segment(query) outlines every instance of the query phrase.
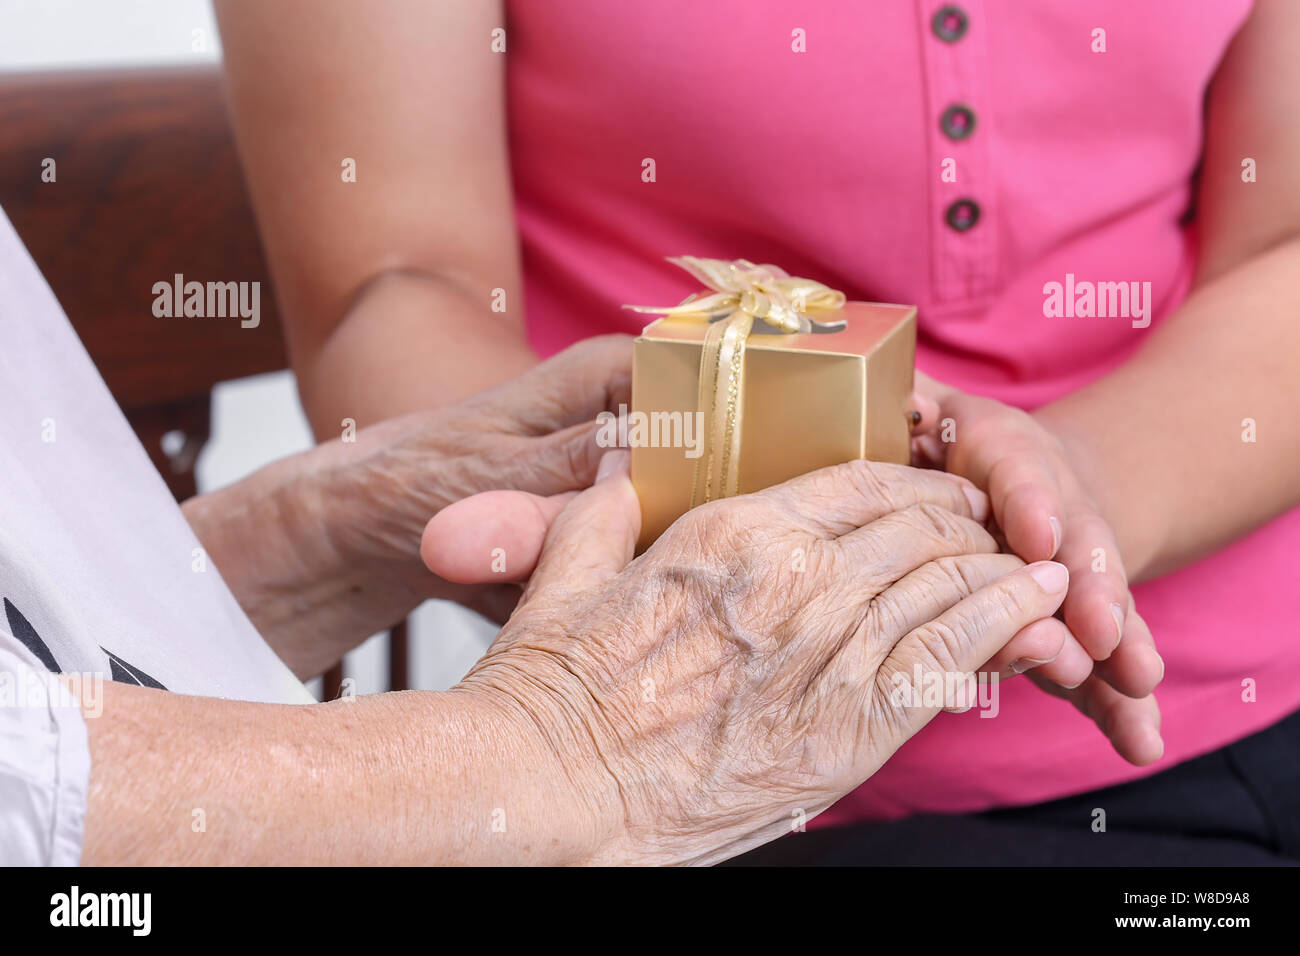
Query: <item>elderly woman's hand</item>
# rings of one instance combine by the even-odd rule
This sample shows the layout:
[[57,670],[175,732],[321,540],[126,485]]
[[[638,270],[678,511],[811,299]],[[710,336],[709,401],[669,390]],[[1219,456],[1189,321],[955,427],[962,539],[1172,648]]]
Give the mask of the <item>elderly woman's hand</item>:
[[597,415],[629,401],[632,341],[628,336],[612,335],[585,340],[512,380],[448,407],[403,416],[359,431],[352,449],[345,449],[349,481],[333,483],[353,502],[356,519],[342,532],[352,536],[348,546],[386,558],[399,555],[418,564],[419,537],[429,517],[447,505],[485,490],[509,488],[545,497],[587,488],[592,483],[603,450],[597,445]]
[[[286,663],[305,679],[320,673],[371,634],[389,627],[429,597],[456,600],[504,622],[520,597],[519,574],[494,573],[475,583],[457,583],[430,575],[419,558],[421,534],[430,517],[460,498],[490,489],[517,488],[539,504],[510,522],[511,533],[536,542],[569,497],[592,484],[600,458],[597,415],[629,400],[632,340],[626,336],[607,336],[582,342],[515,379],[457,404],[380,423],[273,463],[243,480],[184,503],[186,518],[249,618]],[[508,541],[511,572],[516,572],[515,549]]]
[[[631,562],[640,515],[621,452],[607,456],[600,482],[574,499],[555,521],[520,607],[484,657],[456,690],[481,698],[564,763],[589,832],[587,860],[610,862],[706,862],[720,860],[777,837],[858,786],[946,705],[969,705],[969,675],[986,665],[1009,674],[1016,657],[1051,658],[1060,650],[1065,628],[1050,618],[1067,590],[1068,574],[1051,561],[1030,566],[1002,553],[982,526],[988,502],[966,482],[938,473],[860,461],[817,472],[763,492],[705,505],[680,518],[643,556]],[[456,530],[454,508],[426,531],[426,555],[436,556],[440,525]],[[925,689],[948,687],[942,700]]]

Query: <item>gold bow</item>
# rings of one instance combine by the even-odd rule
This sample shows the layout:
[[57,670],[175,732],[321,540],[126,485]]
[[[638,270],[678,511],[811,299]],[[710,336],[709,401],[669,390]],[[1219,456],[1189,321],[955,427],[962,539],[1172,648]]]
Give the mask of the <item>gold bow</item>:
[[837,313],[847,301],[844,293],[808,279],[791,276],[774,265],[757,265],[743,258],[733,261],[685,256],[667,259],[700,280],[713,293],[702,296],[693,294],[676,307],[624,306],[629,309],[668,318],[710,323],[701,350],[697,409],[707,414],[702,453],[696,463],[691,506],[736,494],[739,486],[738,466],[742,423],[745,346],[757,320],[767,326],[766,331],[784,334],[839,331],[845,323],[824,324],[812,321],[807,315]]
[[668,261],[687,271],[714,293],[703,297],[693,294],[677,307],[624,306],[635,311],[675,318],[714,321],[742,312],[754,319],[762,320],[776,331],[788,334],[814,331],[814,326],[807,314],[833,313],[840,310],[846,302],[845,294],[812,280],[791,276],[775,265],[757,265],[747,260],[724,260],[683,256],[669,257]]

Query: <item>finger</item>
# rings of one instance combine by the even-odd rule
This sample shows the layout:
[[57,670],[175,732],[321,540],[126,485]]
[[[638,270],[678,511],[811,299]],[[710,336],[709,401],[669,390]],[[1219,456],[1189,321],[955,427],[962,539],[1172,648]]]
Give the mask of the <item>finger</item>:
[[919,391],[913,391],[906,405],[906,411],[912,436],[931,433],[938,425],[940,408],[938,402]]
[[[1093,511],[1067,519],[1065,541],[1059,559],[1071,569],[1072,586],[1063,608],[1066,623],[1095,660],[1106,660],[1119,645],[1124,632],[1124,621],[1130,601],[1129,590],[1117,543],[1109,524]],[[1151,691],[1147,688],[1136,696],[1144,696]]]
[[489,454],[484,454],[473,474],[480,487],[490,482],[499,488],[524,491],[544,497],[585,488],[592,484],[601,459],[608,450],[599,422],[592,421],[577,424],[537,437],[504,438]]
[[554,590],[575,591],[603,582],[619,572],[631,561],[640,527],[640,506],[628,475],[629,455],[627,451],[617,450],[607,453],[602,461],[596,484],[574,497],[552,523],[522,602],[526,604],[539,594]]
[[1010,573],[1024,567],[1024,562],[1015,556],[996,552],[963,554],[933,560],[917,568],[877,595],[868,609],[869,625],[875,629],[890,629],[899,634],[904,634],[936,618],[964,598]]
[[953,418],[955,441],[946,449],[945,464],[949,470],[965,477],[989,493],[994,515],[1013,550],[1028,562],[1053,558],[1063,538],[1061,491],[1038,438],[1025,431],[1032,426],[1026,414],[989,399],[950,390],[940,398],[941,416]]
[[521,490],[544,496],[587,488],[593,483],[602,457],[610,449],[602,445],[602,431],[595,421],[581,423],[538,437],[515,440],[522,446],[493,477],[500,487]]
[[922,468],[937,468],[942,469],[946,468],[947,446],[937,434],[932,433],[915,436],[911,442],[911,461],[914,466]]
[[577,492],[544,497],[520,491],[489,491],[463,499],[443,509],[426,524],[421,540],[420,555],[430,571],[449,581],[464,584],[525,581],[532,574],[550,526]]
[[1162,680],[1165,672],[1165,664],[1155,645],[1154,639],[1146,622],[1136,611],[1130,597],[1129,608],[1126,615],[1123,640],[1107,660],[1097,663],[1095,670],[1098,676],[1122,694],[1135,698],[1144,697],[1152,693]]
[[920,504],[932,504],[982,524],[989,515],[987,496],[961,477],[894,464],[856,460],[813,472],[759,493],[772,496],[807,529],[827,537],[837,537],[851,532],[892,512]]
[[468,401],[472,407],[493,416],[503,429],[519,434],[543,434],[593,419],[602,411],[613,411],[630,400],[632,337],[624,335],[607,335],[584,340],[542,363],[515,379],[479,394]]
[[914,373],[914,392],[937,404],[942,405],[951,396],[958,393],[956,389],[928,375],[918,368]]
[[1160,731],[1161,719],[1158,705],[1153,695],[1138,699],[1125,696],[1095,675],[1074,690],[1064,690],[1053,684],[1040,682],[1039,675],[1031,672],[1030,677],[1046,691],[1069,701],[1082,713],[1094,722],[1122,758],[1137,766],[1146,766],[1160,759],[1165,751]]
[[1053,664],[1073,640],[1064,624],[1055,618],[1045,618],[1034,622],[1019,631],[1009,642],[981,667],[979,671],[998,675],[1000,679],[1009,679],[1018,675]]
[[[859,601],[869,605],[879,593],[928,563],[944,558],[997,551],[997,544],[984,528],[969,518],[955,514],[937,505],[924,503],[889,513],[867,525],[837,539],[833,544],[852,566],[862,570],[846,582],[850,590],[848,595],[830,596],[830,600],[842,605],[856,595]],[[813,603],[820,606],[826,599],[819,599]]]
[[1027,446],[1017,451],[1011,451],[1004,442],[1001,449],[989,449],[987,453],[1000,455],[988,472],[986,484],[995,516],[1012,550],[1026,561],[1048,560],[1056,555],[1064,538],[1061,497],[1055,475],[1038,446]]
[[[892,627],[903,634],[930,621],[962,599],[1025,565],[1014,555],[999,553],[979,553],[940,558],[918,568],[876,597],[868,610],[875,628]],[[1092,672],[1092,660],[1058,619],[1048,618],[1033,623],[1021,631],[980,670],[1007,678],[1035,667],[1057,682],[1077,687]]]
[[[1077,687],[1090,676],[1094,663],[1058,618],[1039,619],[1018,632],[992,660],[979,669],[982,675],[995,675],[993,680],[999,683],[1023,674],[1033,675],[1040,683],[1047,682],[1057,686]],[[954,706],[943,709],[958,712],[967,711],[977,698],[968,691]],[[970,689],[978,690],[978,681],[972,679]]]
[[[987,661],[991,659],[1022,630],[1038,620],[1051,616],[1063,600],[1068,584],[1068,570],[1053,562],[1041,562],[1013,572],[963,599],[934,620],[912,630],[895,642],[889,634],[859,632],[857,639],[875,646],[880,663],[874,682],[867,682],[875,699],[893,701],[897,688],[918,678],[927,683],[934,681],[945,687],[953,685],[955,679],[975,672]],[[930,720],[944,705],[924,695],[913,695],[894,715],[895,727],[900,720],[912,734]],[[862,680],[866,675],[839,675]]]
[[[1065,624],[1056,618],[1050,618],[1050,628],[1064,635],[1064,639],[1055,658],[1040,665],[1025,669],[1045,681],[1049,681],[1062,689],[1068,689],[1077,687],[1090,677],[1094,670],[1094,661],[1069,631]],[[1024,657],[1033,657],[1034,655],[1026,653]]]

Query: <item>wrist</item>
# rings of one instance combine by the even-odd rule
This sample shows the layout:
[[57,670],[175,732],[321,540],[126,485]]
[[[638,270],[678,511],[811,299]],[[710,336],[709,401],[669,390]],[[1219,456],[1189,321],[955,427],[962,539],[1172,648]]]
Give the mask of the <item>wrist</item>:
[[413,717],[427,734],[421,746],[405,749],[410,791],[415,794],[435,793],[439,814],[448,809],[450,818],[440,821],[429,842],[428,860],[472,864],[579,865],[610,861],[622,817],[616,788],[610,787],[594,764],[590,736],[558,747],[555,730],[564,720],[547,701],[529,701],[490,681],[469,681],[447,692],[385,695],[390,698],[409,698]]
[[276,464],[229,486],[189,499],[182,504],[182,512],[203,548],[207,559],[217,570],[240,604],[248,611],[248,602],[257,602],[259,590],[284,575],[282,568],[297,561],[295,554],[299,547],[292,524],[291,509],[287,509]]
[[[569,864],[633,864],[646,858],[629,833],[629,800],[635,800],[622,783],[618,769],[624,763],[621,737],[602,719],[588,684],[571,667],[558,665],[553,655],[526,646],[537,642],[523,641],[498,654],[491,650],[457,687],[484,702],[525,746],[529,767],[537,768],[542,778],[556,783],[557,830],[564,834]],[[641,765],[638,772],[649,777],[651,768]]]
[[296,674],[305,679],[319,674],[369,635],[388,628],[430,595],[432,577],[415,556],[382,559],[353,546],[360,537],[348,530],[355,525],[364,528],[366,516],[348,493],[350,467],[344,459],[319,448],[278,461],[235,484],[185,503],[185,513],[213,564],[256,629]]

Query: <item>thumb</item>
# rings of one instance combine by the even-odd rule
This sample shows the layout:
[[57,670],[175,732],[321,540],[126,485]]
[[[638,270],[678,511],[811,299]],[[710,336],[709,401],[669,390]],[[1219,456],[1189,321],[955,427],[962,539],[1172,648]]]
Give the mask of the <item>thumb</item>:
[[552,523],[521,606],[545,592],[554,590],[575,591],[598,584],[612,577],[624,568],[632,558],[640,526],[640,505],[628,475],[629,453],[623,450],[606,452],[600,463],[595,485],[574,497]]
[[912,436],[926,434],[935,430],[938,424],[940,415],[940,407],[938,402],[919,390],[914,390],[908,400],[905,407]]
[[958,392],[956,388],[930,376],[917,368],[914,373],[914,394],[934,403],[941,404],[952,395]]
[[923,467],[942,468],[945,460],[945,450],[938,433],[944,413],[944,403],[957,391],[918,370],[914,371],[914,389],[906,405],[912,439],[913,464]]
[[552,522],[577,493],[572,492],[544,497],[520,491],[500,490],[480,493],[453,503],[440,511],[426,524],[421,541],[421,556],[428,569],[445,580],[462,584],[476,584],[526,581],[532,573]]

